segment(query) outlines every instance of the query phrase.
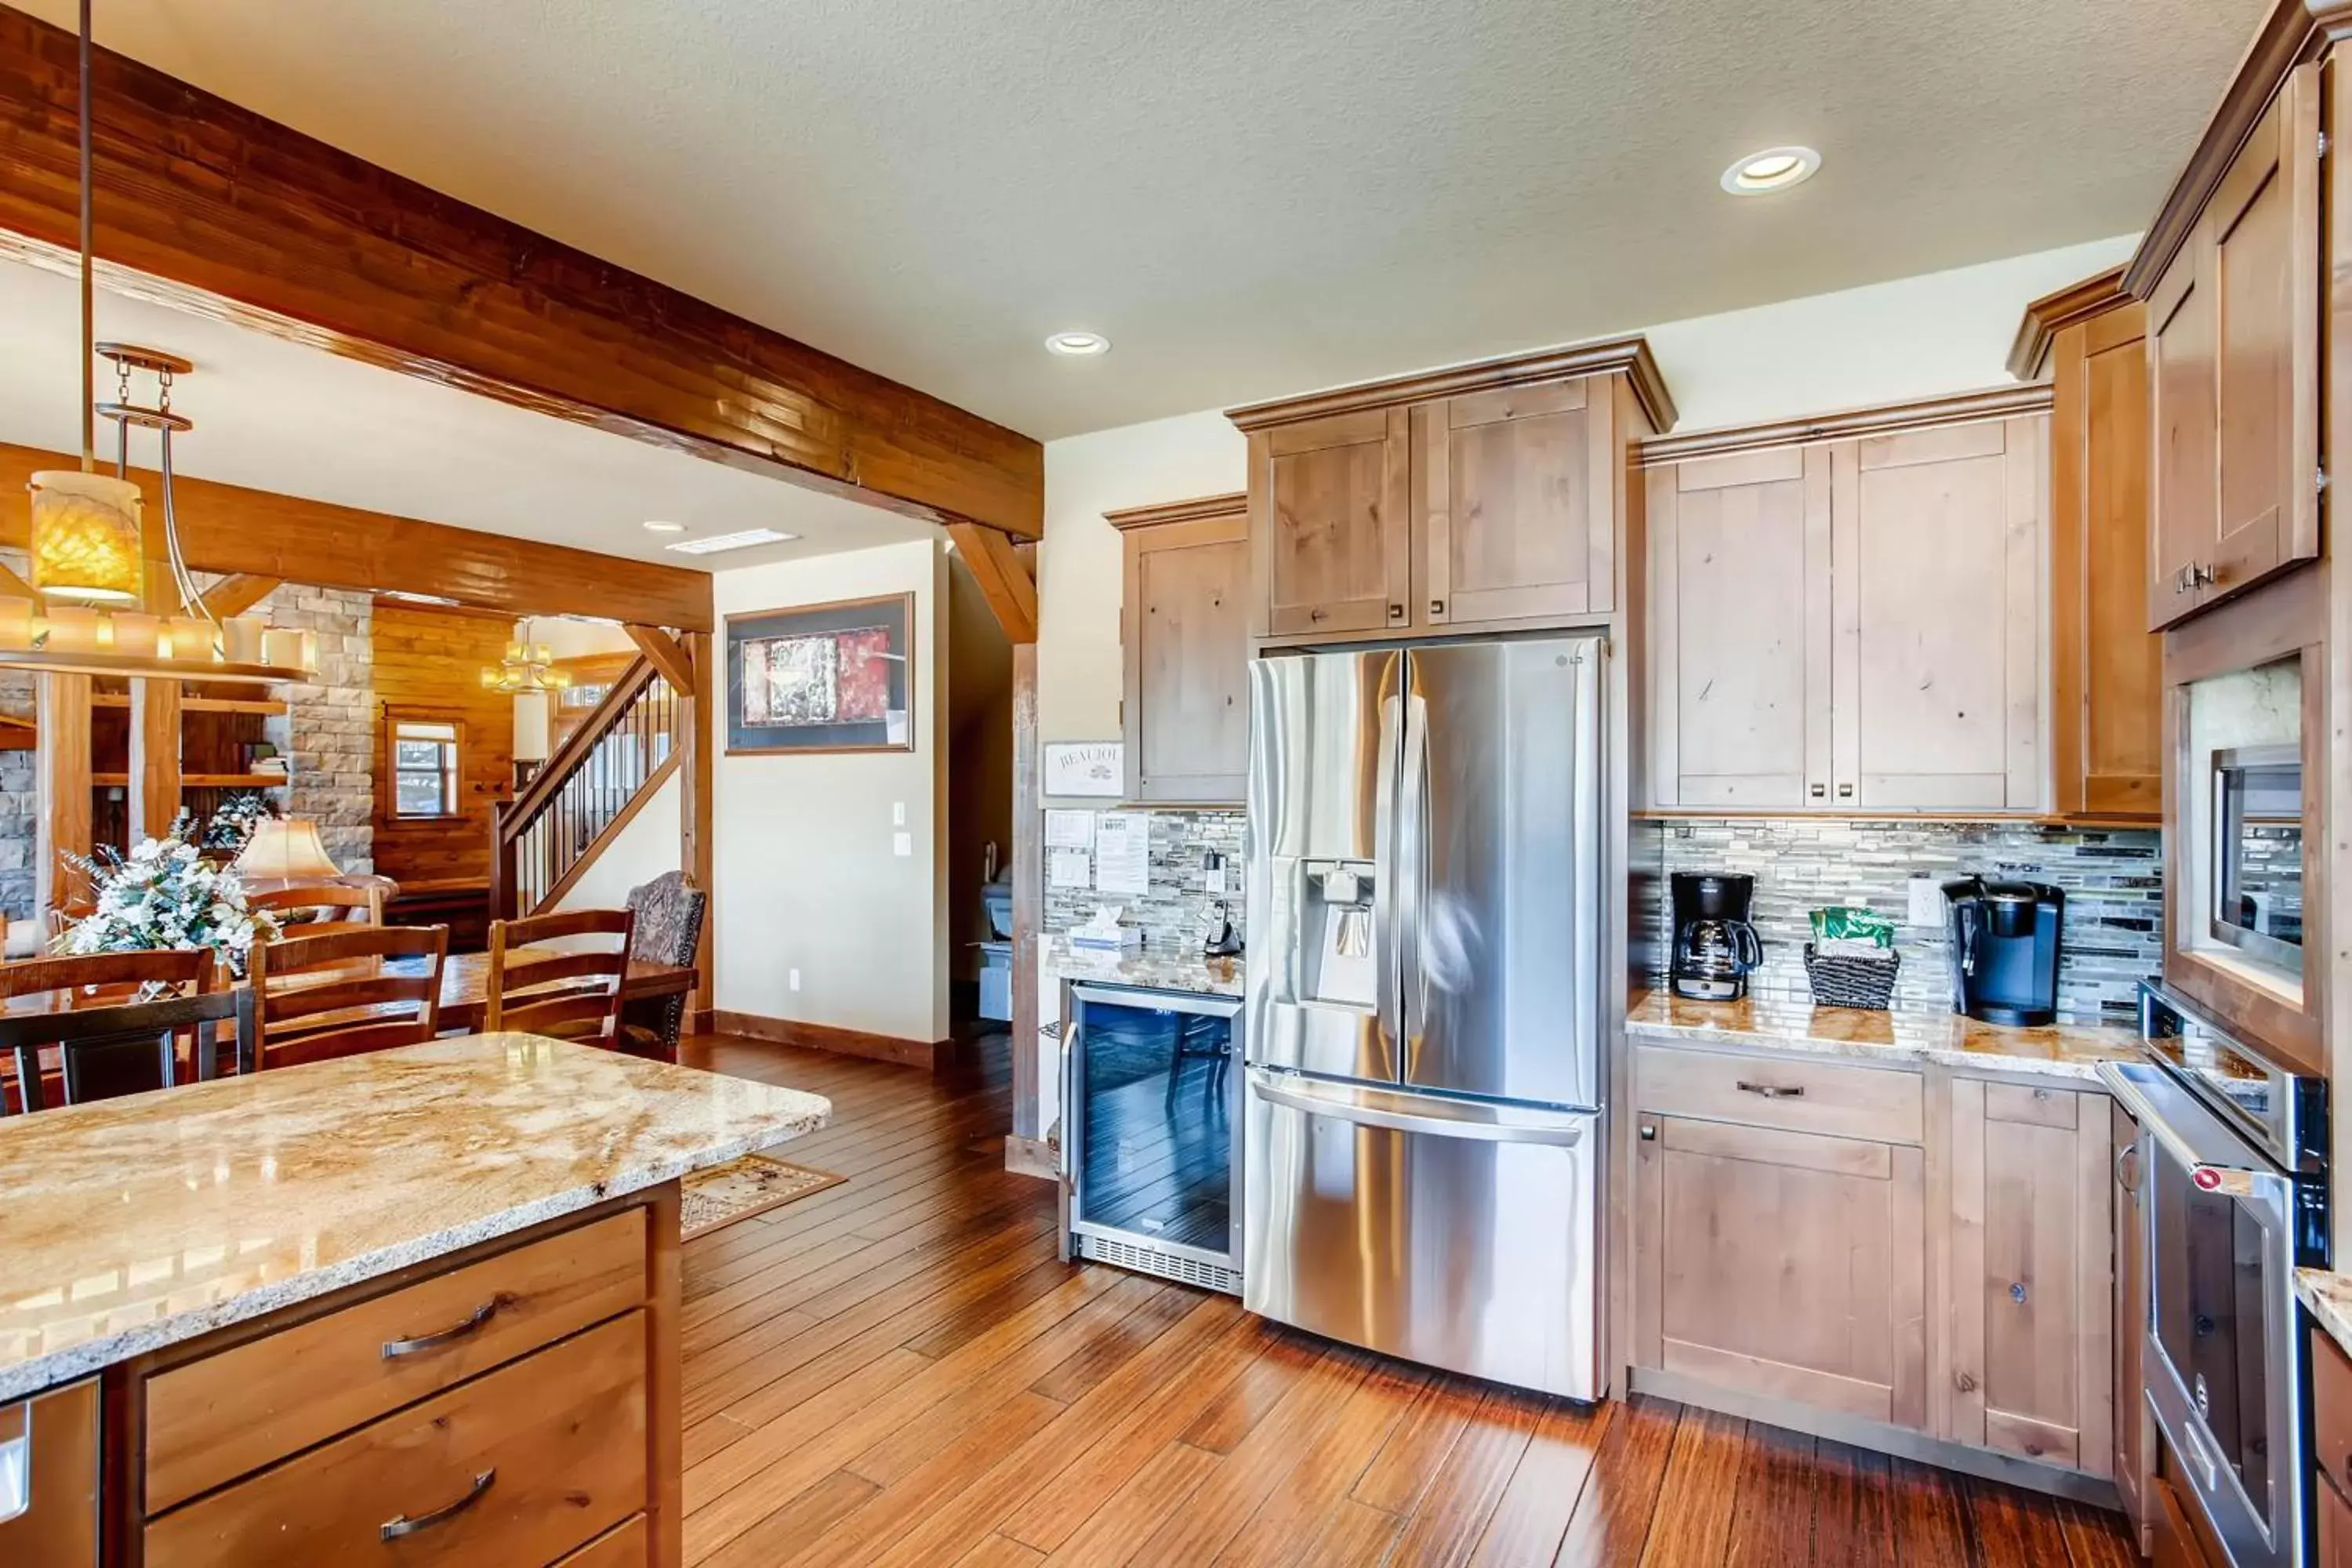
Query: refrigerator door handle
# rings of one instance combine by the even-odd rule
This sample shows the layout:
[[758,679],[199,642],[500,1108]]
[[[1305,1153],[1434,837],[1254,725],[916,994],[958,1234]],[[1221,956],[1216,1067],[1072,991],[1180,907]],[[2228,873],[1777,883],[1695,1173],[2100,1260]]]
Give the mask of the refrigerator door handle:
[[1399,1042],[1398,890],[1394,883],[1400,860],[1396,805],[1398,735],[1402,700],[1391,694],[1381,699],[1378,742],[1381,763],[1375,786],[1373,840],[1374,866],[1374,955],[1377,1026],[1384,1042],[1395,1050]]
[[1428,877],[1428,715],[1426,700],[1414,691],[1409,679],[1403,701],[1403,741],[1402,757],[1396,764],[1401,801],[1396,856],[1400,889],[1397,936],[1398,990],[1402,998],[1402,1033],[1399,1056],[1407,1076],[1411,1074],[1412,1058],[1424,1026],[1427,998],[1422,944],[1423,907]]
[[1507,1108],[1464,1105],[1369,1089],[1356,1089],[1277,1075],[1257,1068],[1249,1073],[1251,1092],[1268,1103],[1312,1116],[1409,1133],[1502,1143],[1572,1146],[1583,1142],[1593,1128],[1594,1112],[1572,1112],[1518,1107]]

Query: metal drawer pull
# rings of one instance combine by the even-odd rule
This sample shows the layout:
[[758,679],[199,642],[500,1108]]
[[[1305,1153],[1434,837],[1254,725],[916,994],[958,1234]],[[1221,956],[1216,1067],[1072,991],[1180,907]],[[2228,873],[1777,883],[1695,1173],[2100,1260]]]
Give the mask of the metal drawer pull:
[[476,1474],[467,1495],[446,1506],[414,1518],[404,1514],[396,1516],[379,1526],[380,1540],[389,1542],[420,1532],[446,1522],[469,1510],[488,1491],[496,1479],[495,1468]]
[[511,1303],[513,1297],[500,1293],[480,1306],[460,1322],[447,1329],[419,1336],[386,1342],[382,1345],[381,1359],[391,1360],[438,1347],[469,1336],[486,1325],[502,1306]]
[[1790,1099],[1801,1098],[1805,1092],[1803,1088],[1766,1084],[1740,1080],[1735,1085],[1738,1090],[1770,1099]]

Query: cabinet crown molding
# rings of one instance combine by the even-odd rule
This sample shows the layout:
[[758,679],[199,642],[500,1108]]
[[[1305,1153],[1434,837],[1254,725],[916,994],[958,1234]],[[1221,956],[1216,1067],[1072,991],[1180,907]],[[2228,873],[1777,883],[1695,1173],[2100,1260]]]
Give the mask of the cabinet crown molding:
[[1246,513],[1247,499],[1245,492],[1233,492],[1107,511],[1103,516],[1113,528],[1121,531],[1173,523],[1202,521]]
[[2352,0],[2277,0],[2255,34],[2198,142],[2126,265],[2122,286],[2132,297],[2145,300],[2186,241],[2235,156],[2294,67],[2323,53],[2336,39],[2352,36]]
[[1407,403],[1608,374],[1623,374],[1653,429],[1671,430],[1679,415],[1644,336],[1633,334],[1348,386],[1293,398],[1244,405],[1226,410],[1228,418],[1244,433],[1275,426]]
[[2039,379],[2047,368],[2055,336],[2059,331],[2095,317],[2129,301],[2131,296],[2122,288],[2126,267],[2118,265],[2037,299],[2026,307],[2007,360],[2007,369],[2021,383]]
[[2053,390],[2046,383],[2009,386],[1802,417],[1652,437],[1640,443],[1640,462],[1645,468],[1693,458],[1841,440],[1860,439],[1944,426],[2045,414],[2053,405]]

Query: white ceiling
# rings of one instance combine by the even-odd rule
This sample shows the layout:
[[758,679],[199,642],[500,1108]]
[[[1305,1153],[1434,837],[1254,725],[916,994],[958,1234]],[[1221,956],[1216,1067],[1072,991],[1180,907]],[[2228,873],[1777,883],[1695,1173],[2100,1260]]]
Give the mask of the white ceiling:
[[[175,465],[187,475],[498,533],[706,571],[927,537],[932,525],[220,323],[103,292],[96,301],[97,336],[177,352],[198,368],[174,389],[174,408],[195,420],[195,430],[175,441]],[[0,440],[72,452],[79,447],[78,304],[75,282],[18,263],[0,262]],[[699,557],[665,551],[667,541],[761,526],[802,535],[797,542]],[[134,437],[133,463],[154,467],[153,437]],[[656,535],[641,526],[649,519],[686,523],[688,535]],[[111,368],[100,363],[100,396],[112,396]],[[112,427],[100,426],[101,454],[111,455]]]
[[[1159,0],[1155,3],[901,0],[103,0],[100,41],[393,169],[1043,438],[2137,231],[2188,151],[2267,0]],[[1811,184],[1767,200],[1726,197],[1716,179],[1736,154],[1790,141],[1820,147],[1827,163]],[[1108,332],[1117,347],[1100,362],[1050,360],[1038,340],[1073,326]],[[16,0],[68,25],[72,0]]]

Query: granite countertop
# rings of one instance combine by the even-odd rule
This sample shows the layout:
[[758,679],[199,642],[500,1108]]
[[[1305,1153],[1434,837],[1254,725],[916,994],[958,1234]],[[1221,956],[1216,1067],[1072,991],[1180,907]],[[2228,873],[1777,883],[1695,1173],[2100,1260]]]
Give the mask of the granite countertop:
[[2315,1320],[2347,1354],[2352,1354],[2352,1276],[2329,1269],[2298,1268],[2294,1274],[2295,1293]]
[[521,1034],[461,1037],[329,1062],[120,1098],[0,1121],[0,1403],[142,1353],[724,1162],[824,1125],[832,1107],[818,1096]]
[[1816,1006],[1807,1000],[1754,995],[1735,1003],[1695,1002],[1658,990],[1633,995],[1626,1029],[1631,1038],[1802,1051],[1871,1059],[2093,1079],[2099,1061],[2135,1058],[2141,1053],[2137,1032],[2111,1026],[2062,1025],[2027,1029],[1990,1025],[1944,1011],[1909,1009],[1877,1011]]
[[1243,994],[1243,963],[1241,958],[1209,958],[1195,951],[1185,952],[1144,949],[1124,953],[1073,949],[1065,934],[1046,938],[1044,961],[1051,973],[1066,979],[1229,996]]

